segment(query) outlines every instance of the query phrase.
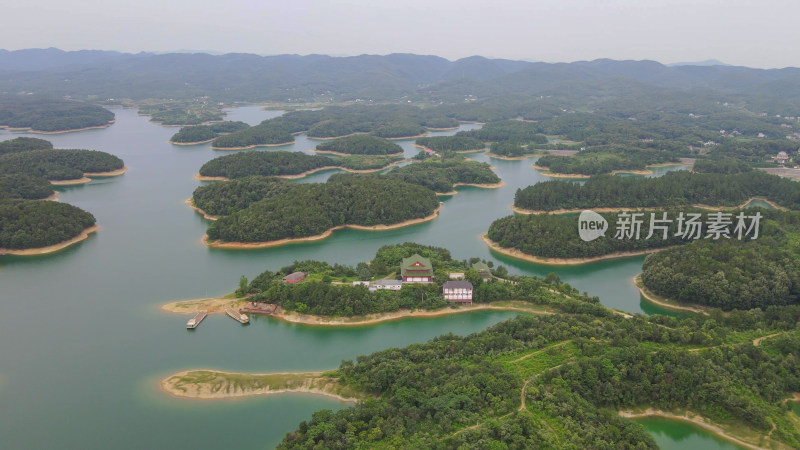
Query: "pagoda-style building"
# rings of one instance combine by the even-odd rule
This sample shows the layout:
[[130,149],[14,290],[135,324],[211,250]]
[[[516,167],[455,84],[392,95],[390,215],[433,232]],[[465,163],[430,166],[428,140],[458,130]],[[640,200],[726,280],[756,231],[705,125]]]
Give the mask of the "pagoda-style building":
[[429,283],[433,281],[433,269],[430,260],[417,254],[411,256],[402,260],[401,267],[402,283]]
[[487,264],[481,261],[477,261],[479,262],[473,263],[471,268],[477,272],[479,276],[484,280],[482,281],[488,281],[492,279],[491,270]]

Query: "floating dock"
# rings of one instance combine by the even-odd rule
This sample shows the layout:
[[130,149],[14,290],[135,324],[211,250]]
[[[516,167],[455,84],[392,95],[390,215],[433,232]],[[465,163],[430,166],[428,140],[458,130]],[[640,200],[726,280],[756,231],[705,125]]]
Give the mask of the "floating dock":
[[239,311],[239,312],[250,314],[260,314],[271,315],[277,313],[279,309],[277,304],[254,303],[250,303]]
[[204,311],[200,311],[191,319],[187,322],[186,327],[188,329],[193,329],[197,327],[206,317],[208,312]]
[[247,315],[239,313],[231,308],[226,308],[225,311],[228,316],[239,322],[243,324],[248,324],[250,319]]

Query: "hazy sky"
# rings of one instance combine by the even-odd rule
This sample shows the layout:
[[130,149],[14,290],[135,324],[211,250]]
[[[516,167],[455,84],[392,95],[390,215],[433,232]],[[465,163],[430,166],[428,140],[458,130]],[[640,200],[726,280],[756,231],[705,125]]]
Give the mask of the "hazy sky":
[[289,53],[347,55],[403,52],[438,55],[451,59],[474,55],[553,62],[602,58],[625,59],[651,59],[666,63],[716,58],[730,64],[764,67],[800,66],[800,0],[499,0],[495,2],[471,0],[347,0],[341,1],[285,0],[142,0],[128,1],[106,0],[29,0],[7,3],[0,10],[0,48],[56,47],[67,50],[102,49],[132,52],[147,51],[199,50],[269,54]]

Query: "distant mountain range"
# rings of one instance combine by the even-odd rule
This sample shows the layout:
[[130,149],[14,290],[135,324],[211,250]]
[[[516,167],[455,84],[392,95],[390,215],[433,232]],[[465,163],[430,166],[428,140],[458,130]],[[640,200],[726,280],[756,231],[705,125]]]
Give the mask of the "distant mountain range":
[[780,106],[778,110],[793,111],[795,103],[800,105],[800,68],[790,68],[765,70],[725,65],[716,60],[666,65],[653,61],[620,61],[605,59],[567,63],[547,63],[492,59],[474,56],[453,61],[430,55],[399,54],[338,57],[322,55],[287,55],[265,56],[236,53],[217,55],[201,53],[136,54],[90,50],[66,52],[55,48],[10,51],[0,50],[0,92],[27,92],[92,99],[123,98],[187,98],[206,96],[223,101],[266,101],[355,100],[396,101],[404,99],[423,99],[453,102],[497,96],[534,96],[585,90],[590,95],[592,86],[611,87],[617,90],[630,86],[639,90],[655,88],[689,91],[698,89],[755,101],[774,99]]

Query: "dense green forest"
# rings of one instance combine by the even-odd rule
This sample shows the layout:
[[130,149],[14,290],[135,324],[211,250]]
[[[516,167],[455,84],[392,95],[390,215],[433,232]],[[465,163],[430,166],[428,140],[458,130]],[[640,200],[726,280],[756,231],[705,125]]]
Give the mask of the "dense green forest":
[[168,126],[185,126],[198,125],[213,121],[218,121],[222,120],[225,114],[218,105],[212,105],[205,101],[190,101],[170,100],[172,101],[148,102],[139,106],[139,114],[150,115],[152,121]]
[[246,123],[238,121],[224,121],[210,124],[211,125],[199,125],[186,127],[182,127],[179,131],[170,138],[170,142],[187,144],[203,142],[211,140],[221,135],[231,133],[245,129],[249,127]]
[[123,168],[124,164],[120,158],[105,152],[90,150],[75,150],[60,149],[56,150],[36,150],[0,155],[0,174],[8,174],[19,173],[34,176],[43,177],[49,180],[63,180],[78,179],[82,177],[84,173],[113,171]]
[[680,160],[676,155],[666,151],[633,148],[611,145],[595,147],[582,151],[572,156],[563,156],[549,155],[543,156],[537,160],[536,165],[546,168],[554,173],[565,174],[593,175],[609,173],[614,171],[637,170],[644,170],[647,165],[667,163],[676,163]]
[[337,174],[330,177],[326,183],[294,184],[287,192],[280,191],[261,200],[250,204],[247,208],[221,218],[210,225],[208,232],[209,239],[233,242],[265,242],[288,238],[299,238],[317,235],[337,226],[351,224],[367,226],[396,224],[407,220],[421,218],[431,215],[440,204],[434,192],[426,188],[385,176],[370,176]]
[[95,224],[95,218],[89,213],[69,204],[49,201],[21,200],[0,200],[0,248],[13,249],[24,249],[50,246],[75,237],[85,229]]
[[[381,247],[372,261],[359,263],[354,267],[315,261],[300,261],[276,271],[266,271],[254,278],[245,288],[241,286],[237,294],[241,296],[247,295],[249,301],[254,301],[279,304],[284,310],[327,316],[347,316],[396,311],[400,309],[437,309],[448,305],[442,294],[442,284],[449,279],[449,272],[465,273],[465,278],[474,285],[474,303],[487,303],[512,300],[521,300],[532,304],[545,306],[555,304],[564,309],[574,312],[596,312],[602,309],[598,298],[582,295],[572,287],[554,276],[543,279],[527,276],[508,276],[506,268],[500,266],[493,272],[498,276],[505,276],[510,280],[494,279],[485,282],[471,266],[478,258],[461,261],[452,259],[450,252],[443,248],[407,242],[406,243]],[[378,280],[398,273],[402,259],[417,253],[430,259],[434,270],[434,282],[430,284],[405,284],[400,291],[383,290],[371,291],[364,286],[354,286],[349,282],[357,280]],[[281,282],[284,276],[295,271],[303,271],[308,275],[303,282],[292,284]],[[572,299],[565,299],[561,294],[571,295]],[[333,280],[342,284],[332,284]]]
[[753,170],[749,164],[743,161],[727,157],[725,158],[711,158],[697,159],[692,168],[693,172],[704,173],[733,174],[747,172]]
[[245,147],[251,145],[276,144],[293,142],[292,133],[306,132],[310,138],[337,138],[356,133],[367,133],[382,138],[395,138],[420,135],[425,132],[425,125],[434,121],[440,124],[454,124],[455,120],[447,117],[441,112],[435,109],[424,109],[409,105],[351,105],[347,106],[329,106],[322,109],[293,111],[272,119],[266,120],[259,125],[215,139],[213,146],[220,148]]
[[[800,388],[800,335],[795,327],[800,317],[800,308],[795,306],[708,317],[700,316],[678,319],[660,316],[625,318],[602,309],[592,314],[559,314],[548,316],[521,316],[468,336],[444,335],[423,344],[385,350],[344,362],[331,375],[347,386],[372,396],[356,405],[336,412],[323,409],[286,436],[278,448],[371,448],[394,447],[431,448],[656,448],[655,442],[642,426],[620,417],[616,410],[651,407],[667,410],[686,407],[736,431],[744,425],[792,448],[800,445],[800,433],[779,402]],[[750,340],[772,333],[778,334],[755,347]]]
[[[618,213],[604,213],[600,215],[609,223],[605,235],[589,242],[583,241],[578,234],[579,227],[578,216],[563,214],[548,214],[514,215],[495,220],[489,227],[488,238],[505,248],[514,248],[528,255],[547,258],[588,258],[606,255],[617,252],[638,251],[663,248],[688,242],[694,235],[678,234],[678,218],[681,211],[687,214],[702,213],[704,220],[709,212],[684,208],[679,211],[674,209],[661,212],[638,211],[636,219],[642,221],[638,240],[622,234],[617,239],[618,233],[623,231],[623,227],[618,224]],[[666,212],[666,219],[671,220],[665,240],[662,229],[656,228],[649,239],[651,213],[656,221],[663,219]],[[734,223],[726,228],[732,234]],[[655,222],[657,226],[664,223]],[[625,231],[631,229],[626,226]]]
[[280,125],[271,125],[268,121],[256,126],[250,127],[224,135],[215,138],[212,144],[213,148],[243,148],[259,146],[289,144],[295,141],[291,131]]
[[657,178],[616,177],[607,175],[592,177],[583,185],[561,180],[541,182],[516,191],[514,206],[525,209],[551,211],[561,209],[580,209],[598,207],[656,207],[676,205],[702,204],[716,206],[733,206],[738,205],[753,197],[764,197],[788,209],[800,209],[800,184],[783,178],[757,171],[728,175],[717,173],[692,173],[684,171],[674,171]]
[[294,175],[322,167],[335,166],[331,157],[316,155],[310,155],[300,152],[272,151],[246,151],[218,157],[204,164],[200,169],[199,173],[203,176],[227,177],[231,179],[254,175],[272,176],[281,175]]
[[77,101],[37,96],[21,95],[0,95],[0,126],[15,128],[30,128],[34,131],[50,132],[74,130],[82,128],[107,125],[114,120],[114,114],[99,106]]
[[451,192],[454,188],[456,183],[487,184],[493,184],[502,181],[492,170],[490,164],[469,160],[457,155],[446,155],[441,158],[433,158],[396,168],[389,172],[387,176],[423,186],[440,193]]
[[677,248],[665,250],[647,257],[643,265],[643,282],[648,289],[670,299],[716,307],[726,310],[737,309],[765,308],[772,305],[800,304],[800,213],[792,212],[764,211],[765,220],[762,224],[761,236],[755,240],[725,239],[717,242],[699,241]]
[[194,192],[192,197],[194,205],[210,215],[229,215],[246,208],[256,202],[292,190],[295,184],[282,178],[258,176],[249,176],[235,179],[225,182],[211,183],[197,188]]
[[316,150],[329,151],[339,153],[359,155],[395,155],[404,153],[402,147],[383,138],[367,135],[359,134],[322,143],[316,146]]
[[0,199],[25,199],[32,200],[43,199],[51,196],[54,192],[50,183],[47,179],[23,174],[2,174],[0,177]]
[[463,136],[436,136],[434,137],[425,137],[416,139],[416,145],[430,149],[436,152],[453,151],[465,151],[480,150],[486,147],[484,142],[475,138]]
[[33,150],[43,150],[52,149],[53,147],[51,142],[43,139],[23,137],[16,138],[0,142],[0,155],[8,153],[15,153]]
[[544,144],[548,142],[547,137],[541,134],[541,125],[537,123],[514,120],[504,120],[491,122],[478,129],[457,132],[456,136],[470,137],[475,138],[484,142],[490,142],[511,141],[519,143],[529,143]]
[[491,153],[496,155],[513,158],[537,153],[541,152],[534,148],[511,141],[501,141],[491,144],[490,149]]
[[323,167],[339,167],[356,170],[374,170],[383,168],[403,159],[403,157],[363,155],[353,155],[342,157],[330,157],[319,155],[310,155],[300,152],[272,151],[268,152],[260,151],[247,151],[219,157],[204,164],[201,168],[199,173],[203,176],[219,176],[233,179],[255,175],[270,176],[295,175]]

